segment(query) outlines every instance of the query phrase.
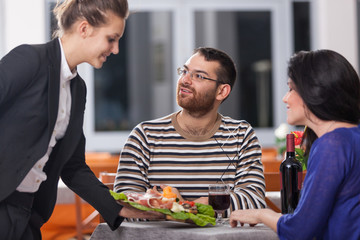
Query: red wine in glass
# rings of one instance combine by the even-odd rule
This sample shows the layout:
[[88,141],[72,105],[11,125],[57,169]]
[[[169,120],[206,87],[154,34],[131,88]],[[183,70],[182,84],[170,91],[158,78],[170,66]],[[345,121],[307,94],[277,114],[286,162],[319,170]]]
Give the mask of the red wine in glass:
[[226,223],[222,220],[222,215],[224,211],[228,209],[230,206],[230,189],[229,185],[225,184],[213,184],[209,185],[209,203],[213,208],[217,215],[217,219],[216,220],[217,224],[222,224]]
[[230,204],[230,195],[228,194],[209,194],[209,205],[211,205],[215,211],[223,211],[229,208]]

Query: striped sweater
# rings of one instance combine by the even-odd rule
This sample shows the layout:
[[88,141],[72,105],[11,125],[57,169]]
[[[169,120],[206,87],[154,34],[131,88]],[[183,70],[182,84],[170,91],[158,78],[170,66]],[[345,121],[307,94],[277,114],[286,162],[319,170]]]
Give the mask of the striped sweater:
[[218,114],[218,119],[213,129],[204,136],[195,137],[188,134],[181,129],[176,119],[177,112],[168,116],[158,119],[141,123],[133,129],[121,153],[115,184],[115,192],[130,191],[143,192],[150,188],[163,184],[175,187],[179,190],[184,199],[191,200],[208,196],[208,185],[222,181],[232,186],[230,211],[249,208],[262,208],[266,207],[265,198],[265,187],[263,171],[261,160],[261,148],[255,133],[250,124],[242,120],[235,120]]

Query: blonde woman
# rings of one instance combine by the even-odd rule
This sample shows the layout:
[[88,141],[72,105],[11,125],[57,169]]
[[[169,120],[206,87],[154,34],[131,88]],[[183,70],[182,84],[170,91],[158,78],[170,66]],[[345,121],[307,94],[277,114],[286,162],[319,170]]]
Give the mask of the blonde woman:
[[123,34],[128,13],[128,0],[65,0],[62,4],[57,5],[54,11],[58,21],[59,28],[56,38],[46,44],[32,45],[22,45],[14,49],[1,59],[0,64],[0,226],[0,239],[41,239],[40,227],[50,218],[55,204],[59,177],[71,189],[97,209],[112,229],[116,229],[125,217],[153,218],[158,216],[120,207],[110,195],[108,190],[95,176],[85,162],[85,140],[82,128],[86,97],[86,84],[77,72],[77,65],[86,62],[96,68],[100,68],[110,54],[118,54],[118,42]]

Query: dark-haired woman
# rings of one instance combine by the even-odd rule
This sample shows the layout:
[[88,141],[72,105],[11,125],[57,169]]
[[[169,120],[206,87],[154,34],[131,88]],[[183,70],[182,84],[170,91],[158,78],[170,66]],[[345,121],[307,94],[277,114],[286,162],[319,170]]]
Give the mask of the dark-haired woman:
[[291,58],[288,69],[289,81],[288,79],[289,92],[284,96],[283,100],[287,107],[287,123],[294,125],[306,125],[307,129],[303,140],[309,157],[306,177],[304,182],[301,199],[294,213],[283,215],[276,213],[269,209],[255,210],[241,210],[233,212],[230,218],[230,222],[233,227],[237,226],[238,222],[251,224],[264,223],[276,231],[281,239],[360,239],[360,127],[359,123],[360,117],[360,84],[358,75],[348,61],[338,53],[328,50],[321,50],[310,52],[300,52]]
[[45,44],[37,45],[22,45],[14,49],[1,59],[0,64],[0,229],[0,239],[41,239],[40,226],[50,218],[55,204],[59,178],[60,176],[66,185],[98,210],[112,229],[116,229],[125,217],[153,218],[157,216],[119,206],[110,195],[108,190],[95,176],[85,162],[85,140],[82,129],[86,97],[86,87],[76,68],[78,64],[86,62],[96,68],[100,68],[110,54],[118,54],[118,42],[123,34],[128,13],[128,0],[65,0],[62,4],[58,4],[54,12],[57,17],[59,29],[57,38]]

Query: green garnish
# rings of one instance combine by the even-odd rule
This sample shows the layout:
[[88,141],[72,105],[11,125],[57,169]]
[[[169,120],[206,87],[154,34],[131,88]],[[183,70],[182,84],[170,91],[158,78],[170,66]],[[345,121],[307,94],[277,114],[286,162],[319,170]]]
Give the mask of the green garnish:
[[215,213],[212,207],[212,206],[199,203],[194,203],[197,207],[198,213],[196,214],[185,212],[180,212],[176,213],[169,210],[170,209],[149,208],[143,205],[134,202],[128,201],[127,196],[123,193],[117,193],[110,190],[110,194],[112,195],[115,200],[120,200],[129,204],[133,207],[144,211],[155,211],[160,212],[167,215],[170,215],[172,218],[180,220],[185,220],[189,219],[193,221],[196,225],[201,226],[205,226],[208,224],[216,225]]

